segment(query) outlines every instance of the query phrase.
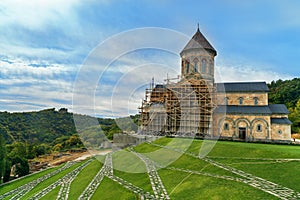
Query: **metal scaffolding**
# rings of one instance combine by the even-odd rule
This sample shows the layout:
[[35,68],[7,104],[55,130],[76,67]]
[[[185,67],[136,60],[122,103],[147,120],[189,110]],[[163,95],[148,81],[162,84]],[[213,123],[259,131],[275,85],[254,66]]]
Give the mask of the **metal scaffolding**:
[[210,135],[212,123],[212,114],[215,107],[215,97],[216,91],[214,84],[203,79],[196,77],[195,78],[181,79],[179,82],[173,83],[168,80],[166,84],[157,84],[154,88],[154,83],[150,84],[150,88],[146,90],[144,99],[140,108],[140,114],[141,130],[144,134],[161,135],[178,135],[182,136],[205,135]]

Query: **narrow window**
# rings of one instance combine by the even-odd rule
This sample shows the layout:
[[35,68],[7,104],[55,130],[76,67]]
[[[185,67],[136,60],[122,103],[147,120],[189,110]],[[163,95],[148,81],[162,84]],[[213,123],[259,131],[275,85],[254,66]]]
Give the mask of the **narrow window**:
[[224,130],[229,130],[229,125],[230,124],[226,123],[224,125]]
[[202,73],[206,73],[206,60],[204,58],[202,61]]
[[209,72],[212,76],[213,74],[213,69],[214,65],[213,67],[213,61],[210,62]]
[[186,72],[188,75],[189,71],[189,62],[190,61],[186,60]]
[[257,127],[257,132],[261,132],[262,131],[262,127],[261,124],[258,124]]
[[198,72],[197,71],[198,65],[197,67],[198,62],[196,60],[194,63],[194,72]]
[[227,104],[228,106],[228,99],[230,98],[226,97],[225,97],[224,101],[226,106]]
[[243,103],[243,98],[241,96],[239,99],[239,104],[242,105]]
[[254,97],[254,105],[258,105],[258,98],[256,97]]

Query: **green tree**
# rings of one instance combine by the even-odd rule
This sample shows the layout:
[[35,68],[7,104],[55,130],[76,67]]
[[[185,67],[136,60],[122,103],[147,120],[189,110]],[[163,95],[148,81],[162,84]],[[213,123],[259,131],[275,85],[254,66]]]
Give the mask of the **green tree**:
[[293,122],[292,127],[292,133],[300,133],[300,98],[296,104],[296,107],[294,108],[289,109],[290,113],[289,117],[292,122]]
[[6,159],[6,151],[4,138],[1,132],[0,134],[0,184],[3,183],[4,175],[5,175]]
[[24,176],[28,174],[29,174],[29,167],[28,160],[26,158],[19,156],[15,156],[17,157],[12,158],[12,165],[16,165],[16,173],[18,176],[19,177]]

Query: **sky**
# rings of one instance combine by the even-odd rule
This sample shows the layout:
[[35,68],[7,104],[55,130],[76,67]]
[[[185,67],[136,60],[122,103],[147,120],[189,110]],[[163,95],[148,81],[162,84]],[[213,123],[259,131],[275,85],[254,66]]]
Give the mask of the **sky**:
[[144,95],[144,90],[154,76],[156,83],[163,83],[166,77],[175,77],[180,74],[180,51],[196,31],[198,22],[201,31],[217,51],[216,63],[217,81],[221,82],[246,81],[269,81],[281,79],[285,80],[299,77],[300,73],[298,58],[300,54],[300,2],[296,0],[283,1],[279,0],[214,0],[208,1],[200,0],[194,1],[164,0],[158,1],[142,0],[138,1],[130,0],[32,0],[28,1],[16,0],[0,0],[0,111],[18,112],[42,110],[48,108],[68,108],[70,111],[103,117],[119,117],[137,113]]

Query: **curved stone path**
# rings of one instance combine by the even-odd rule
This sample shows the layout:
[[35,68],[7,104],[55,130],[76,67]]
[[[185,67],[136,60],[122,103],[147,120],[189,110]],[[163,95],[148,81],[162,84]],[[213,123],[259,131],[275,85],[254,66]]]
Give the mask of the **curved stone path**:
[[69,189],[70,185],[75,178],[80,172],[83,169],[93,160],[91,159],[89,159],[89,160],[85,162],[58,180],[53,183],[36,194],[32,197],[29,199],[32,200],[39,199],[46,195],[47,194],[60,185],[61,185],[61,188],[57,197],[57,199],[68,199]]
[[112,168],[111,164],[112,154],[110,153],[108,154],[107,154],[104,165],[102,167],[96,175],[82,193],[78,199],[82,200],[89,199],[91,198],[97,189],[105,175],[111,175],[113,174],[111,168]]
[[[133,148],[129,148],[130,151],[145,163],[154,195],[113,174],[113,166],[112,153],[107,154],[103,165],[99,171],[82,193],[78,199],[91,199],[101,183],[104,177],[107,177],[135,194],[141,199],[170,199],[169,195],[166,190],[162,181],[157,171],[158,164],[143,154],[136,152]],[[300,199],[300,193],[291,189],[269,181],[237,169],[228,165],[213,160],[214,157],[209,157],[201,158],[193,153],[189,152],[184,152],[180,150],[149,142],[147,143],[162,148],[166,148],[204,161],[221,169],[228,171],[238,176],[233,176],[213,174],[205,172],[173,167],[168,167],[165,169],[206,176],[233,181],[240,182],[263,191],[284,200]],[[68,199],[71,183],[77,176],[93,159],[89,159],[78,167],[30,198],[31,199],[39,199],[47,194],[55,188],[61,186],[56,200]],[[8,192],[0,196],[0,200],[12,196],[10,199],[19,199],[23,197],[37,185],[47,179],[72,166],[75,162],[68,162],[66,165],[52,172],[41,177],[22,186]],[[288,159],[254,158],[260,160],[278,162],[299,161],[299,159]],[[253,158],[246,158],[243,160],[249,160]],[[219,159],[224,157],[215,157]]]
[[15,200],[19,199],[26,194],[35,187],[35,186],[44,181],[66,169],[70,167],[76,163],[74,162],[68,162],[62,167],[41,177],[19,187],[4,194],[0,196],[0,199],[4,199],[8,197],[9,196],[14,195],[9,199],[13,200]]
[[[223,169],[232,173],[238,175],[243,178],[238,178],[232,177],[232,180],[245,183],[253,187],[268,193],[281,199],[285,200],[289,200],[300,199],[300,193],[291,189],[272,182],[237,169],[224,164],[218,162],[206,157],[207,158],[200,158],[199,156],[189,152],[182,152],[181,150],[177,149],[173,149],[174,151],[182,153],[205,161],[219,168]],[[172,151],[172,148],[148,142],[148,144],[156,146],[163,148],[171,149]],[[224,176],[214,175],[214,177],[218,178],[222,178],[230,180],[230,176]],[[194,172],[190,170],[182,169],[176,169],[174,170],[179,170],[187,172],[192,172],[198,174],[200,173],[198,172]],[[276,159],[279,160],[300,160],[298,159]],[[211,174],[205,173],[201,173],[201,175],[204,175],[211,176]]]
[[147,157],[141,154],[134,151],[133,148],[129,148],[130,151],[138,157],[145,163],[147,169],[148,177],[149,175],[151,185],[156,199],[170,199],[170,198],[167,192],[159,175],[157,171],[155,163]]
[[88,186],[79,197],[80,200],[86,200],[91,199],[91,198],[98,188],[104,177],[105,176],[124,187],[125,188],[131,191],[140,197],[140,199],[156,199],[148,192],[147,192],[140,188],[132,184],[121,178],[114,175],[113,172],[112,153],[106,154],[106,158],[104,164],[97,174],[93,179]]
[[277,197],[281,199],[287,199],[285,200],[292,199],[300,199],[300,193],[291,189],[272,182],[264,179],[245,172],[218,162],[210,159],[208,158],[204,158],[202,159],[218,167],[231,172],[240,176],[244,178],[243,182],[253,187],[261,190]]

